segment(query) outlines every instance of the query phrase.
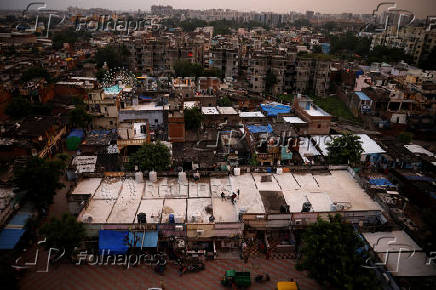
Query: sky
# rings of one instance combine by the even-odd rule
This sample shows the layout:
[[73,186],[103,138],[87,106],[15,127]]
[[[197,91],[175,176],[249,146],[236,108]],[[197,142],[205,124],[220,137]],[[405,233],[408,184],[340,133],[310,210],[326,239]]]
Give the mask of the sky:
[[152,5],[169,5],[179,9],[206,9],[210,8],[227,9],[233,9],[241,11],[263,11],[268,12],[287,13],[291,11],[304,12],[307,10],[324,13],[340,13],[344,12],[359,13],[372,13],[379,3],[384,2],[396,2],[398,8],[405,9],[414,12],[418,18],[424,18],[427,16],[436,16],[436,0],[349,0],[268,0],[264,1],[256,0],[44,0],[0,0],[0,9],[22,9],[32,2],[43,2],[47,3],[47,8],[56,9],[63,9],[72,6],[77,6],[81,8],[106,8],[116,10],[149,10]]

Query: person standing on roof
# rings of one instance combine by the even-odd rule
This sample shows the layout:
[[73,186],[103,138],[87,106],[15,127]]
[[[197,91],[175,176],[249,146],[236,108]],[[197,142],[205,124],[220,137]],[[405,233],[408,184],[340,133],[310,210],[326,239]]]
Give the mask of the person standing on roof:
[[231,197],[232,204],[235,204],[235,200],[237,196],[233,191],[233,193]]

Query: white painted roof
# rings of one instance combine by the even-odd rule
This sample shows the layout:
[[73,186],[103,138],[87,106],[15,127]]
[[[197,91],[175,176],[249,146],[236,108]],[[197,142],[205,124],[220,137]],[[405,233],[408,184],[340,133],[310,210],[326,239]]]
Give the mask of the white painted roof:
[[428,156],[433,156],[435,155],[431,152],[427,150],[420,145],[414,144],[408,144],[410,145],[405,145],[403,146],[411,152],[415,154],[424,154]]
[[216,107],[202,107],[202,109],[201,109],[203,114],[206,115],[218,115],[220,114]]
[[302,118],[296,117],[283,117],[284,121],[284,122],[294,124],[305,124],[306,122],[301,119]]
[[221,114],[230,115],[235,115],[239,113],[232,107],[219,107],[218,105],[217,109]]
[[240,112],[239,115],[241,118],[263,118],[264,116],[260,111],[256,111],[254,112]]
[[[362,155],[382,153],[386,153],[376,142],[367,135],[365,134],[355,134],[360,137],[360,139],[363,151]],[[321,151],[324,156],[328,155],[327,145],[332,141],[332,139],[342,136],[343,135],[315,135],[311,138],[315,140]]]
[[373,232],[375,233],[367,232],[362,234],[376,253],[385,252],[395,252],[400,251],[400,248],[407,248],[411,250],[419,251],[422,250],[415,242],[406,232],[402,231],[393,231],[389,232]]
[[190,109],[194,107],[197,107],[198,105],[198,101],[185,101],[183,104],[184,109]]
[[[265,214],[265,208],[259,191],[281,191],[287,204],[293,213],[301,212],[303,202],[311,201],[314,212],[329,212],[333,202],[350,204],[352,207],[344,210],[381,210],[380,206],[369,197],[347,170],[334,170],[329,173],[318,174],[304,173],[285,173],[278,175],[273,173],[271,182],[262,182],[262,176],[272,174],[261,173],[248,173],[237,176],[214,178],[203,178],[200,183],[191,182],[179,183],[177,177],[171,177],[159,178],[154,184],[148,180],[144,183],[136,183],[135,179],[113,178],[106,178],[100,183],[100,178],[86,179],[79,182],[73,194],[83,193],[91,195],[88,207],[84,208],[79,215],[78,220],[91,223],[122,223],[129,224],[135,221],[137,212],[146,212],[149,223],[167,223],[170,212],[174,214],[178,223],[191,222],[193,216],[198,217],[198,223],[209,223],[209,214],[205,212],[205,207],[212,204],[215,222],[239,222],[239,213]],[[233,192],[237,193],[239,188],[240,193],[233,205],[229,198],[221,200],[221,191],[228,198]]]

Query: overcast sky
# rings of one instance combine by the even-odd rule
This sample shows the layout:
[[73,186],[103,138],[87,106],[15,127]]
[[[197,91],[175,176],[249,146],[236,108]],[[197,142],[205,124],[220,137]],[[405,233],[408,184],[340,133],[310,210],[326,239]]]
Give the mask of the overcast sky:
[[0,0],[0,9],[21,9],[31,2],[46,2],[48,7],[54,9],[62,9],[71,6],[77,6],[81,8],[95,8],[95,7],[119,10],[149,10],[151,5],[159,4],[162,5],[170,5],[175,8],[198,9],[216,8],[227,9],[234,9],[242,11],[266,11],[284,13],[291,11],[304,12],[308,10],[324,13],[340,13],[344,12],[361,13],[371,13],[378,3],[385,2],[397,2],[397,8],[406,9],[415,13],[417,17],[424,18],[427,16],[436,16],[436,0],[330,0],[267,0],[263,1],[257,0],[44,0]]

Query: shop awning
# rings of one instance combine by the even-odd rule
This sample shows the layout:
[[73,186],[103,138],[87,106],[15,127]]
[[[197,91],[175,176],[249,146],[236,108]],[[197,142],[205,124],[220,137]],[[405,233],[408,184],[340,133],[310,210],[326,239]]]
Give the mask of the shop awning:
[[149,232],[145,232],[145,236],[143,232],[129,232],[129,244],[133,247],[144,248],[150,248],[157,247],[158,239],[158,231],[147,231]]
[[123,231],[103,230],[99,230],[99,250],[101,255],[104,249],[104,254],[125,254],[129,248],[127,239],[128,237],[128,231]]

